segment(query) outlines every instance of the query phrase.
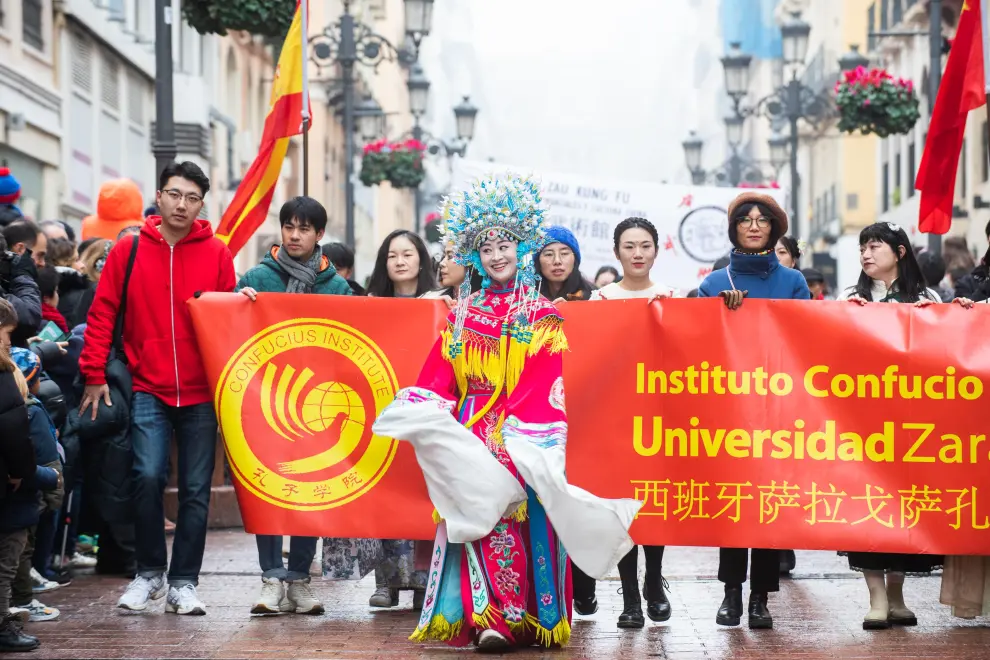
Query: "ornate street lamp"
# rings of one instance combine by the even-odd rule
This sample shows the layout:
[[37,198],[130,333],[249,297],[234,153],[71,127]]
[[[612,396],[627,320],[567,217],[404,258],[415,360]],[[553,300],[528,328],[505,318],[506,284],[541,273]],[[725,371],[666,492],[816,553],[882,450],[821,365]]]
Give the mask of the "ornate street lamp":
[[740,146],[743,140],[745,118],[739,115],[732,115],[724,119],[726,130],[726,137],[729,144],[734,150]]
[[727,94],[737,102],[747,93],[749,86],[749,73],[752,56],[742,52],[740,42],[732,42],[730,46],[729,53],[721,59],[725,76],[725,85]]
[[431,30],[434,0],[404,0],[405,10],[405,29],[406,35],[412,39],[417,51],[423,38],[428,35]]
[[428,105],[430,83],[419,64],[414,64],[410,70],[409,77],[407,81],[407,88],[409,92],[409,104],[411,113],[417,118],[425,115]]
[[780,133],[775,133],[772,137],[768,139],[768,143],[770,155],[770,161],[773,168],[778,171],[788,162],[788,138]]
[[354,114],[357,119],[358,132],[364,142],[369,142],[378,138],[384,134],[385,113],[378,102],[372,96],[367,96],[355,106]]
[[688,169],[693,175],[701,170],[702,153],[704,142],[694,131],[691,131],[687,139],[684,140],[682,144],[685,156],[685,162]]
[[859,45],[850,45],[850,51],[839,58],[839,64],[842,71],[853,71],[860,67],[865,68],[869,66],[869,59],[859,52]]
[[811,25],[802,19],[800,12],[792,12],[791,17],[781,28],[783,60],[787,64],[799,64],[804,62],[807,55]]
[[[332,81],[340,84],[343,98],[343,124],[345,144],[345,238],[347,245],[353,248],[355,244],[355,216],[354,187],[355,133],[358,128],[362,137],[370,139],[383,135],[384,112],[374,99],[366,99],[359,104],[355,100],[355,65],[360,63],[375,69],[383,61],[399,61],[405,64],[415,61],[421,41],[431,30],[434,0],[404,0],[406,37],[415,47],[415,53],[402,53],[387,39],[354,18],[349,9],[355,0],[343,0],[343,13],[337,21],[328,25],[319,33],[310,37],[309,58],[316,66],[324,81]],[[425,93],[414,87],[410,90],[410,105],[424,101]],[[339,67],[340,77],[333,76]],[[412,98],[414,90],[417,98]],[[420,108],[425,112],[425,104]]]
[[478,108],[470,102],[469,96],[464,96],[462,102],[455,107],[454,111],[456,122],[456,129],[458,138],[463,141],[469,141],[473,139],[475,128],[475,122],[478,111]]

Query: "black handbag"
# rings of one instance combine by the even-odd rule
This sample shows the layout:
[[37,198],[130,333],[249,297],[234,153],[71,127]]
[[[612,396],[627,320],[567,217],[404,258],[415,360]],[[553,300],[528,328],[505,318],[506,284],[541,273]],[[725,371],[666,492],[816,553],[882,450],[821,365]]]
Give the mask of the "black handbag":
[[105,369],[106,383],[110,391],[112,406],[107,406],[102,396],[97,403],[97,416],[95,422],[87,413],[78,420],[80,436],[84,441],[109,436],[121,431],[125,431],[129,428],[133,385],[127,362],[123,339],[123,330],[126,311],[129,283],[138,250],[139,236],[135,236],[132,242],[122,288],[121,299],[116,316],[110,351]]

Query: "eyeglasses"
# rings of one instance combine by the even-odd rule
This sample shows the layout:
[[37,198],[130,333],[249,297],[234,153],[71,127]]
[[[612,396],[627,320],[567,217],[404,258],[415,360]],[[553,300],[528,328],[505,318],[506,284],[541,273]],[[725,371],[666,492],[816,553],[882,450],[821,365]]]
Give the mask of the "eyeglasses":
[[736,220],[736,224],[745,228],[751,227],[754,221],[758,228],[764,229],[771,226],[771,220],[765,217],[761,216],[755,219],[749,216],[745,216]]
[[184,194],[180,191],[176,189],[169,189],[161,191],[166,194],[172,202],[179,203],[184,198],[187,204],[192,205],[196,205],[203,202],[203,197],[194,193]]

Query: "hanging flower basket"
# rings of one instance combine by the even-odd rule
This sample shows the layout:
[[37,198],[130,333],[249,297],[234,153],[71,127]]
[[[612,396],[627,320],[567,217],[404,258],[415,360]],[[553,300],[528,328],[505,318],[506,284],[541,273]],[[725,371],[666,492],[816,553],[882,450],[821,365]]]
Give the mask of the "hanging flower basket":
[[228,30],[239,31],[246,31],[252,34],[275,38],[281,41],[285,36],[292,21],[296,8],[296,0],[197,0],[182,3],[182,16],[190,25],[201,34],[213,34],[226,35]]
[[391,147],[385,139],[365,145],[363,152],[360,175],[360,180],[366,186],[378,185],[389,178],[391,166]]
[[391,160],[388,178],[393,188],[413,188],[418,187],[425,177],[423,162],[426,145],[418,140],[410,139],[403,142],[391,144]]
[[858,131],[863,134],[874,134],[880,137],[910,133],[920,116],[918,99],[912,81],[893,77],[883,69],[869,69],[859,67],[853,71],[846,72],[841,80],[835,86],[836,104],[840,113],[839,130],[851,133]]

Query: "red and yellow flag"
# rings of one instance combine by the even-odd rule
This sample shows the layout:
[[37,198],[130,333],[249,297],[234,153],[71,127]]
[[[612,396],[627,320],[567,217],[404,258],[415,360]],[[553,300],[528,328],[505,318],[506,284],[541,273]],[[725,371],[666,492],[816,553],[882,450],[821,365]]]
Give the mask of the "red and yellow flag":
[[269,111],[265,122],[258,155],[240,183],[232,201],[225,211],[216,231],[217,237],[227,243],[232,254],[237,254],[267,217],[274,190],[288,148],[290,136],[303,133],[303,109],[311,117],[306,81],[307,72],[304,64],[306,33],[306,0],[299,0],[294,17],[284,42],[274,77]]
[[933,110],[921,163],[916,181],[916,189],[921,190],[919,225],[920,232],[944,234],[950,229],[958,164],[963,144],[968,113],[985,104],[984,42],[980,0],[965,0]]

